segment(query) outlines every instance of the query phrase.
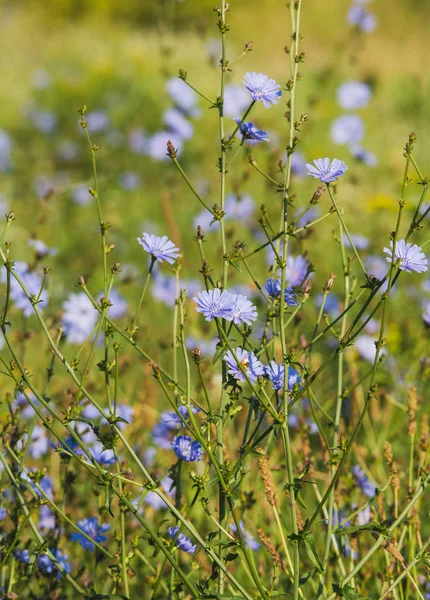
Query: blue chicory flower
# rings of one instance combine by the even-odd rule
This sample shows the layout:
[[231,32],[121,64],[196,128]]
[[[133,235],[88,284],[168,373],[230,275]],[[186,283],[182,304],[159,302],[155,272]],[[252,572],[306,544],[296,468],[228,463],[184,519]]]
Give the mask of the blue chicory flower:
[[[242,122],[239,129],[244,139],[249,140],[256,142],[266,141],[265,142],[271,141],[268,135],[265,131],[261,130],[254,126],[253,122]],[[242,121],[239,119],[235,119],[236,123],[238,124]]]
[[168,527],[168,534],[172,539],[176,537],[175,543],[178,548],[188,553],[193,554],[196,552],[197,548],[196,544],[193,545],[192,542],[185,534],[181,533],[177,536],[179,530],[179,526],[173,527]]
[[243,82],[245,86],[251,94],[252,99],[255,101],[261,101],[266,109],[269,108],[273,104],[277,104],[282,94],[279,83],[278,85],[274,79],[270,79],[267,75],[260,73],[253,72],[251,73],[247,72],[245,75]]
[[332,163],[328,157],[314,160],[314,165],[308,163],[306,166],[308,170],[308,174],[324,183],[330,183],[339,179],[344,174],[348,167],[344,162],[338,159],[333,159]]
[[[99,543],[105,542],[108,538],[103,534],[111,528],[111,524],[99,524],[99,521],[97,517],[91,517],[78,521],[77,526],[96,542]],[[84,549],[93,552],[95,548],[95,545],[83,535],[79,532],[72,532],[70,539],[73,541],[78,541]]]
[[196,440],[192,441],[192,438],[188,436],[176,436],[171,444],[171,445],[177,456],[182,460],[189,462],[200,461],[203,456],[203,450],[201,444]]
[[[395,248],[395,260],[398,261],[398,268],[407,272],[414,272],[421,273],[428,270],[428,262],[426,257],[419,245],[408,243],[404,240],[397,240]],[[387,255],[386,260],[391,263],[393,245],[393,241],[390,239],[390,248],[384,248],[384,253]]]
[[147,252],[152,256],[154,260],[165,261],[172,265],[179,256],[179,249],[165,236],[160,237],[153,234],[149,234],[144,232],[141,238],[137,238],[138,242],[144,249]]
[[[244,371],[245,371],[248,378],[252,383],[256,383],[258,376],[264,375],[264,367],[252,351],[248,352],[248,351],[239,347],[235,351],[236,356]],[[246,381],[245,376],[239,367],[231,351],[229,351],[224,355],[224,360],[227,364],[228,368],[228,373],[235,379],[242,382]]]

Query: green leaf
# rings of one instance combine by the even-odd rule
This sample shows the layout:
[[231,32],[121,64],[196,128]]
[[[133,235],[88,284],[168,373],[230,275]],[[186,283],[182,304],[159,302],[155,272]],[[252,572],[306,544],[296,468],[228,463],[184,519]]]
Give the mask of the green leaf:
[[306,552],[309,558],[317,570],[321,573],[323,573],[324,569],[318,554],[314,537],[309,533],[304,534],[303,538]]

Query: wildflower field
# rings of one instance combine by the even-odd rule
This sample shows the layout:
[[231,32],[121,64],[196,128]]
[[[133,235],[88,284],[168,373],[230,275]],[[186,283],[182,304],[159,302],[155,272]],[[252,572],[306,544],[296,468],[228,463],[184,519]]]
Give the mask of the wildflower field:
[[429,4],[422,0],[217,0],[112,0],[36,2],[0,2],[0,213],[4,218],[0,228],[0,599],[174,600],[270,600],[384,600],[430,599],[429,337],[430,325],[429,231],[430,123]]

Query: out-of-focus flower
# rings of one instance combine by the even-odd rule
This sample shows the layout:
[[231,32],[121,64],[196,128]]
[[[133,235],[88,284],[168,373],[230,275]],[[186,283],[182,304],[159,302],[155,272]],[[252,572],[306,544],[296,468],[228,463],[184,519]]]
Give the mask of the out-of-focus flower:
[[90,204],[92,201],[92,197],[89,191],[88,187],[83,186],[79,186],[75,188],[71,191],[73,201],[77,204],[82,206]]
[[[421,248],[415,244],[408,243],[404,240],[397,240],[395,248],[395,259],[398,263],[399,269],[409,272],[414,272],[421,273],[428,270],[428,262],[426,257]],[[391,263],[393,245],[393,241],[390,239],[390,248],[384,248],[384,253],[387,255],[386,260]]]
[[[179,533],[175,541],[177,547],[182,550],[186,552],[191,554],[195,553],[197,549],[197,544],[193,545],[191,540],[183,533]],[[178,533],[179,529],[178,525],[174,527],[168,527],[168,534],[173,540]]]
[[347,114],[339,116],[333,123],[331,129],[331,137],[336,144],[345,145],[357,144],[361,141],[364,135],[364,125],[362,120],[358,115],[352,114]]
[[28,245],[34,248],[36,253],[40,258],[51,255],[52,256],[56,255],[57,251],[57,249],[53,248],[49,248],[45,243],[40,240],[35,239],[31,239],[28,241]]
[[423,309],[422,317],[426,325],[430,326],[430,301],[428,301],[424,304]]
[[201,444],[196,440],[193,441],[190,436],[176,436],[171,444],[171,445],[177,456],[182,460],[189,462],[200,461],[203,456],[203,450]]
[[[375,338],[369,335],[362,335],[357,337],[354,344],[356,349],[361,356],[368,361],[373,363],[375,359],[376,353]],[[386,349],[387,348],[383,347],[380,353],[380,357],[381,356],[386,354]]]
[[183,80],[178,77],[170,78],[166,85],[166,89],[173,102],[184,112],[190,116],[195,116],[196,112],[197,95]]
[[119,176],[118,181],[121,188],[127,191],[133,191],[139,189],[141,186],[141,181],[140,177],[136,174],[131,172],[124,172]]
[[128,136],[128,143],[131,151],[137,154],[144,155],[148,154],[149,138],[142,129],[133,129]]
[[[254,551],[258,550],[260,548],[261,544],[256,541],[255,539],[245,528],[243,521],[241,520],[239,524],[242,535],[245,543],[245,547],[250,549]],[[236,524],[230,524],[230,530],[237,534],[237,529]]]
[[292,173],[300,177],[307,175],[306,163],[305,159],[302,153],[295,151],[291,156],[291,167]]
[[70,294],[67,300],[63,304],[64,315],[62,321],[65,335],[70,343],[81,344],[86,340],[94,329],[98,318],[98,313],[84,292]]
[[[51,576],[51,575],[55,575],[60,580],[62,576],[61,573],[57,568],[52,560],[45,553],[41,553],[38,557],[38,565],[43,574]],[[72,573],[72,567],[68,559],[68,555],[64,554],[61,549],[57,548],[58,549],[50,549],[51,554],[52,554],[66,573]]]
[[[167,506],[163,499],[154,491],[150,491],[145,495],[144,502],[147,504],[157,510],[161,508],[166,508]],[[173,479],[167,475],[160,481],[160,486],[166,496],[170,498],[174,497],[175,492],[175,488]]]
[[[355,246],[358,250],[365,250],[369,247],[370,243],[370,239],[365,236],[357,234],[351,234],[350,236]],[[351,243],[346,235],[344,235],[343,239],[346,247],[351,247]]]
[[167,128],[181,139],[188,140],[192,138],[194,133],[194,129],[192,124],[188,121],[180,111],[174,108],[169,108],[171,109],[166,110],[163,116],[163,120]]
[[7,172],[11,170],[13,165],[11,157],[12,145],[12,140],[8,133],[4,130],[0,128],[0,171]]
[[[32,271],[26,263],[18,261],[13,266],[14,270],[23,282],[29,295],[36,298],[40,292],[43,278],[36,271]],[[17,308],[22,311],[25,317],[29,317],[33,312],[33,306],[18,282],[12,275],[10,281],[10,296]],[[45,288],[40,295],[40,302],[36,305],[41,313],[48,300],[48,293]],[[6,284],[7,276],[6,268],[2,268],[0,272],[0,281]]]
[[45,134],[49,134],[53,133],[56,129],[57,125],[57,118],[55,114],[49,111],[45,110],[34,110],[36,111],[31,111],[30,116],[34,126],[38,131]]
[[241,86],[234,84],[230,84],[225,87],[224,102],[224,116],[234,118],[243,113],[249,105],[249,96],[246,90]]
[[346,110],[356,110],[365,107],[368,103],[371,97],[371,91],[368,85],[359,81],[349,81],[344,83],[338,88],[337,97],[338,102],[341,107]]
[[87,113],[85,116],[89,132],[92,133],[100,133],[106,130],[110,124],[110,121],[106,111],[99,109]]
[[[268,135],[265,131],[261,130],[254,126],[253,122],[243,122],[240,126],[239,130],[242,135],[244,139],[249,140],[255,142],[259,142],[263,141],[267,142],[270,140]],[[236,123],[239,124],[241,120],[239,119],[235,119]]]
[[[111,528],[111,524],[99,524],[99,521],[97,517],[91,517],[78,521],[77,526],[89,536],[93,540],[98,543],[106,542],[107,537],[103,534]],[[83,548],[92,552],[93,552],[96,546],[81,533],[76,531],[71,534],[70,541],[78,541]]]
[[57,154],[59,157],[61,159],[68,162],[72,161],[78,157],[79,151],[79,146],[74,142],[70,140],[64,140],[59,143],[57,150]]
[[0,510],[0,521],[3,521],[5,518],[7,514],[7,511],[5,507],[1,507]]
[[374,14],[368,11],[358,2],[357,2],[350,7],[347,18],[347,22],[351,25],[356,26],[362,31],[366,33],[370,33],[374,31],[377,25],[377,20]]
[[55,515],[47,505],[43,505],[40,507],[39,518],[39,522],[38,524],[41,529],[50,530],[54,530],[56,527],[56,520]]
[[352,470],[353,475],[355,480],[357,484],[366,496],[370,498],[374,497],[376,493],[376,486],[370,482],[364,471],[357,465],[355,465]]
[[308,163],[306,166],[308,170],[308,174],[324,183],[330,183],[339,179],[345,172],[348,168],[344,162],[338,159],[333,159],[332,163],[328,157],[314,160],[314,165]]
[[162,236],[162,237],[143,232],[142,238],[137,238],[140,245],[152,256],[154,260],[165,261],[172,265],[178,257],[180,252],[178,248],[169,240],[167,236]]
[[[238,360],[251,383],[255,383],[260,375],[264,375],[264,367],[252,351],[248,352],[248,351],[239,347],[235,351]],[[228,368],[228,373],[235,379],[242,382],[246,381],[244,374],[238,365],[230,349],[224,356],[224,360],[227,364]]]
[[278,103],[282,94],[281,87],[274,79],[270,79],[266,74],[253,72],[251,73],[247,72],[245,75],[243,82],[245,86],[251,94],[252,99],[255,101],[261,101],[266,109],[270,108],[271,105]]
[[[116,288],[112,288],[109,298],[111,305],[108,311],[109,318],[115,319],[119,319],[123,317],[127,312],[128,304],[126,300],[120,295]],[[104,294],[99,294],[99,301],[103,295]]]
[[180,155],[183,139],[171,132],[167,131],[161,131],[150,137],[147,144],[147,153],[155,160],[168,160],[169,158],[167,154],[167,142],[170,140],[176,151],[178,156]]
[[215,338],[208,340],[198,338],[189,336],[186,340],[186,346],[188,350],[193,350],[196,348],[200,348],[201,352],[203,356],[213,356],[216,351],[217,339]]
[[38,68],[33,71],[30,76],[30,83],[34,88],[39,90],[43,90],[47,88],[51,85],[51,76],[48,71],[42,68]]
[[303,284],[304,280],[307,275],[309,267],[308,261],[301,255],[297,255],[296,257],[292,256],[288,256],[287,261],[285,275],[286,280],[291,287],[297,287]]
[[352,144],[349,148],[351,153],[354,158],[368,166],[375,167],[378,163],[378,158],[374,154],[360,146],[359,144]]

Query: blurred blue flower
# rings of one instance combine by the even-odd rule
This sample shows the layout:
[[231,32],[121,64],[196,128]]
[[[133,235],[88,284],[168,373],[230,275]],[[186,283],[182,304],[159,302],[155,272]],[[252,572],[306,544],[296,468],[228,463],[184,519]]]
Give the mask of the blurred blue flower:
[[200,348],[201,352],[203,356],[213,356],[216,351],[217,339],[215,338],[208,340],[198,338],[190,336],[186,339],[186,346],[188,350],[193,350],[196,348]]
[[[99,543],[105,542],[108,538],[103,534],[111,528],[110,524],[99,524],[99,521],[97,517],[89,517],[91,518],[86,518],[77,522],[77,526],[96,542]],[[70,539],[73,541],[78,541],[84,549],[93,552],[95,548],[94,544],[79,532],[72,532]]]
[[[242,535],[244,539],[245,547],[250,549],[254,551],[258,550],[260,548],[261,544],[256,541],[254,537],[250,533],[246,531],[243,521],[241,520],[239,524]],[[237,534],[237,527],[235,523],[230,524],[230,530]]]
[[38,111],[31,111],[30,115],[33,123],[36,129],[42,133],[46,134],[50,134],[54,132],[57,126],[57,118],[55,114],[51,112],[46,110],[42,110]]
[[91,334],[94,329],[98,319],[98,312],[93,306],[91,302],[84,292],[70,294],[68,299],[62,304],[64,312],[62,322],[64,332],[67,337],[68,342],[76,344],[82,344]]
[[7,511],[5,507],[1,507],[0,510],[0,521],[3,521],[5,518],[7,514]]
[[231,320],[235,304],[235,298],[231,293],[226,290],[222,291],[216,287],[215,289],[207,291],[202,291],[195,297],[193,299],[197,306],[196,310],[204,315],[207,321],[210,321],[214,318],[219,318]]
[[[51,575],[56,574],[57,579],[61,579],[62,575],[50,558],[49,558],[47,554],[41,553],[38,557],[38,565],[43,574],[47,575]],[[64,554],[61,549],[57,548],[58,549],[50,549],[50,551],[55,558],[66,573],[71,573],[72,569],[71,565],[68,561],[68,555]]]
[[[372,363],[374,362],[376,355],[376,347],[375,345],[376,339],[370,335],[363,334],[355,339],[354,345],[359,354],[366,360]],[[386,355],[387,351],[385,345],[380,352],[380,356]]]
[[41,505],[39,515],[39,520],[38,524],[41,529],[50,530],[54,530],[56,527],[56,522],[55,515],[47,505]]
[[[264,287],[268,294],[272,299],[279,299],[281,294],[281,280],[269,278],[265,284]],[[292,288],[286,286],[284,293],[284,300],[287,305],[292,306],[297,306],[297,297]]]
[[[43,279],[41,275],[35,271],[31,270],[27,264],[20,261],[14,263],[13,268],[24,284],[29,294],[36,297],[39,295]],[[22,311],[25,317],[29,317],[34,312],[32,304],[16,279],[12,276],[10,279],[10,297],[18,309]],[[44,289],[39,298],[41,302],[37,304],[38,310],[42,312],[48,300],[48,291]],[[7,276],[7,272],[5,267],[0,270],[0,281],[6,284]]]
[[163,121],[168,129],[174,134],[180,138],[184,140],[188,140],[192,138],[194,133],[194,129],[192,124],[188,121],[180,111],[174,108],[169,108],[171,109],[166,110],[163,116]]
[[148,154],[149,144],[149,138],[142,129],[133,129],[128,136],[128,140],[129,146],[131,151],[137,154],[144,155]]
[[282,94],[281,87],[274,79],[270,79],[266,74],[253,72],[252,73],[246,72],[243,83],[250,93],[253,100],[256,101],[261,101],[267,110],[273,104],[277,104]]
[[306,162],[304,157],[302,153],[295,151],[291,156],[291,167],[292,173],[300,177],[307,175]]
[[30,554],[28,550],[26,549],[15,549],[14,551],[14,555],[18,561],[24,563],[24,564],[28,564],[30,560]]
[[197,110],[196,111],[197,95],[183,80],[178,77],[170,78],[166,85],[166,89],[173,102],[185,113],[190,116],[196,116]]
[[36,89],[41,90],[48,88],[51,84],[51,76],[48,71],[42,68],[38,68],[33,71],[30,76],[30,82],[32,86]]
[[[114,319],[119,319],[123,317],[127,312],[128,304],[126,300],[121,296],[116,288],[112,288],[110,294],[109,299],[112,305],[109,307],[108,314],[109,318]],[[103,294],[99,294],[99,301],[103,296]]]
[[[182,550],[186,552],[191,554],[195,553],[197,549],[197,544],[193,545],[191,540],[183,533],[179,533],[177,537],[175,542],[177,547]],[[168,527],[168,535],[173,539],[177,534],[179,530],[178,526],[174,527]]]
[[330,183],[339,179],[345,172],[348,168],[346,164],[338,159],[333,159],[332,163],[328,157],[314,160],[314,165],[307,163],[308,174],[311,176],[318,179],[324,183]]
[[142,238],[137,238],[138,242],[144,249],[147,252],[152,256],[152,258],[161,262],[165,261],[172,265],[179,256],[180,251],[168,238],[166,235],[161,237],[143,232]]
[[92,201],[92,197],[89,191],[88,187],[82,186],[78,186],[72,190],[71,195],[72,193],[72,200],[77,204],[82,206],[90,204]]
[[[428,262],[426,257],[419,245],[408,243],[404,240],[399,240],[396,242],[395,253],[395,260],[400,262],[398,264],[399,269],[409,272],[415,272],[420,273],[428,271]],[[384,253],[387,255],[386,260],[391,263],[391,259],[393,246],[393,241],[390,239],[390,248],[384,248]]]
[[100,133],[106,130],[110,123],[108,115],[104,110],[99,109],[87,113],[85,116],[88,127],[89,133]]
[[343,145],[349,145],[359,143],[362,139],[364,135],[364,124],[361,118],[355,114],[347,114],[339,116],[333,123],[331,129],[331,137],[336,144]]
[[370,33],[374,31],[377,25],[377,20],[374,14],[366,10],[360,3],[357,2],[350,7],[347,18],[347,22],[351,25],[356,26],[362,31],[366,33]]
[[171,446],[175,452],[179,459],[189,462],[200,461],[203,456],[203,450],[201,444],[196,440],[192,441],[192,438],[188,436],[175,436],[171,444]]
[[368,103],[371,97],[371,91],[368,85],[359,81],[348,81],[339,86],[337,93],[337,99],[340,106],[346,110],[356,110],[365,107]]
[[40,240],[36,239],[31,239],[27,242],[29,246],[33,247],[38,257],[41,258],[47,256],[53,256],[57,254],[57,248],[49,248],[45,243]]
[[4,130],[0,128],[0,171],[7,172],[11,170],[13,165],[11,157],[12,145],[12,140],[8,133]]
[[167,154],[167,142],[170,140],[176,151],[178,156],[180,156],[183,139],[170,131],[162,131],[155,134],[148,139],[147,152],[154,160],[170,160]]
[[422,317],[426,325],[430,326],[430,301],[428,301],[424,303]]
[[140,178],[137,174],[130,172],[125,172],[119,175],[118,181],[121,188],[127,191],[133,191],[139,189],[141,186],[141,182]]
[[68,162],[72,161],[78,157],[79,151],[79,146],[74,142],[70,140],[64,140],[59,143],[57,150],[57,154],[59,157],[61,159]]
[[[302,285],[308,273],[309,268],[309,264],[307,260],[301,255],[297,255],[296,257],[292,256],[287,256],[287,262],[286,266],[285,275],[286,280],[291,287],[297,287]],[[308,276],[309,277],[313,276],[311,272]]]
[[[260,375],[264,376],[264,367],[252,351],[248,351],[239,347],[235,351],[236,356],[251,383],[255,383]],[[238,365],[230,349],[224,356],[224,360],[227,364],[229,374],[235,379],[242,382],[246,381],[245,377]]]
[[[370,245],[370,239],[365,236],[357,234],[350,234],[350,236],[354,244],[358,250],[366,250]],[[344,235],[343,238],[345,246],[350,248],[351,247],[351,243],[346,235]]]
[[[166,508],[167,506],[163,499],[154,491],[150,491],[145,495],[144,502],[147,504],[157,510],[161,508]],[[159,486],[168,498],[173,498],[175,494],[175,488],[173,479],[167,474],[160,482]],[[169,444],[169,450],[171,447]]]
[[238,115],[242,114],[249,105],[249,96],[246,90],[241,86],[234,84],[230,84],[225,87],[224,102],[224,116],[234,118]]
[[357,144],[352,144],[349,149],[353,157],[359,161],[371,167],[375,167],[378,163],[378,158],[374,154]]
[[372,483],[371,483],[369,479],[366,475],[363,469],[360,468],[359,465],[355,465],[352,470],[352,473],[357,484],[366,496],[370,498],[374,497],[376,493],[376,486]]
[[[269,136],[265,131],[257,129],[252,122],[243,122],[240,126],[239,130],[242,135],[244,139],[249,140],[256,142],[264,141],[267,142],[269,141]],[[238,125],[240,123],[241,119],[234,119]]]

